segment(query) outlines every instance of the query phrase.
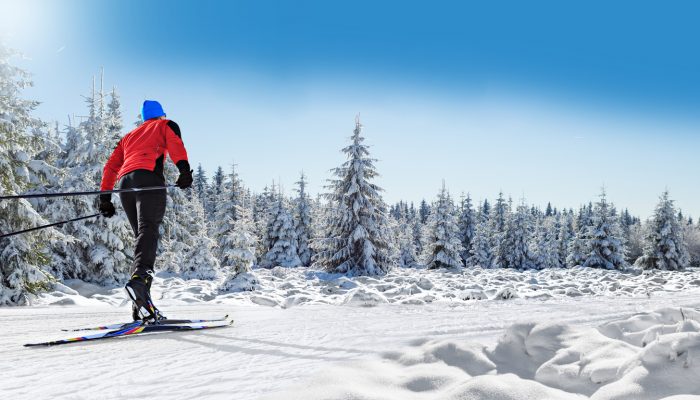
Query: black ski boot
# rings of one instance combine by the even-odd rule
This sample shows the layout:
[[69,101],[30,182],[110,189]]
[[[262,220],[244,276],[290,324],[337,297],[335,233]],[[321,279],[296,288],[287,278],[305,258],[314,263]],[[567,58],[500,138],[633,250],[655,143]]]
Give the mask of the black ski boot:
[[154,305],[150,295],[150,289],[153,278],[151,270],[144,275],[133,274],[130,280],[125,287],[127,293],[132,302],[132,316],[135,321],[140,320],[150,324],[156,324],[161,320],[166,319]]

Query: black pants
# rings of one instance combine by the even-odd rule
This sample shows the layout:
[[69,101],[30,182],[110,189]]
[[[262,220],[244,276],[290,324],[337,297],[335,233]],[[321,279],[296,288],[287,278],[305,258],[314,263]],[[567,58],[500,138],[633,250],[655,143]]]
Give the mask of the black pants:
[[[159,234],[159,228],[164,216],[166,205],[166,189],[139,192],[121,193],[120,198],[136,238],[135,254],[132,273],[143,275],[149,270],[153,270],[158,246]],[[164,186],[164,179],[153,171],[143,170],[136,170],[122,177],[119,185],[121,189],[155,186]]]

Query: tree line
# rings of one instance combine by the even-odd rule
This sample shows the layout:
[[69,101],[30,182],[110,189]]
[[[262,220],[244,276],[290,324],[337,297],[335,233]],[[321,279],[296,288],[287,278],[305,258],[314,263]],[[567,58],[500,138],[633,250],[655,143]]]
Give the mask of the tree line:
[[[274,182],[260,193],[252,192],[239,177],[236,164],[219,168],[210,176],[199,165],[191,190],[170,190],[162,230],[157,269],[189,279],[220,279],[220,291],[250,290],[255,288],[254,268],[311,267],[352,276],[385,274],[393,268],[460,268],[467,267],[528,269],[585,267],[621,270],[634,264],[643,268],[677,270],[700,263],[700,225],[679,213],[666,191],[661,196],[653,217],[644,222],[609,203],[604,191],[596,202],[583,205],[577,210],[560,210],[548,204],[545,210],[527,204],[523,198],[515,204],[501,193],[493,203],[486,200],[475,205],[467,193],[456,203],[444,184],[433,200],[416,206],[403,201],[390,206],[383,201],[382,189],[372,182],[379,173],[363,137],[361,122],[357,118],[349,144],[342,150],[346,160],[332,171],[325,193],[312,197],[307,191],[307,177],[301,172],[293,193],[287,195]],[[79,121],[70,119],[65,126],[47,123],[33,115],[38,102],[22,98],[22,89],[31,85],[28,74],[8,62],[13,53],[0,46],[0,158],[0,195],[62,191],[89,191],[99,187],[104,164],[120,137],[133,127],[124,126],[119,96],[115,88],[106,93],[101,85],[86,96],[86,116]],[[121,210],[111,219],[97,218],[0,240],[0,305],[26,304],[30,295],[51,288],[52,283],[68,279],[80,279],[102,285],[122,284],[128,277],[133,257],[131,227]],[[0,231],[9,232],[95,213],[95,198],[79,197],[0,201]],[[165,172],[171,182],[178,172],[169,162]]]

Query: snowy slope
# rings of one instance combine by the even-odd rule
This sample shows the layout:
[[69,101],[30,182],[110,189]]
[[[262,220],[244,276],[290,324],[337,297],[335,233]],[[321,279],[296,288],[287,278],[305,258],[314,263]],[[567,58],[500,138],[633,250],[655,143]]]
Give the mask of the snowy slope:
[[[217,295],[214,283],[162,277],[155,282],[157,302],[172,317],[212,317],[229,312],[237,320],[233,328],[208,332],[165,334],[51,348],[25,349],[22,343],[67,337],[60,329],[120,321],[129,314],[120,290],[107,290],[76,281],[36,300],[36,307],[0,308],[0,393],[16,399],[53,398],[78,399],[144,397],[152,398],[321,399],[351,398],[364,399],[503,399],[546,398],[641,399],[700,393],[700,315],[690,309],[700,306],[700,272],[624,274],[585,270],[526,272],[467,270],[462,275],[427,271],[396,271],[384,279],[364,278],[349,279],[315,272],[281,269],[257,272],[260,288],[257,292]],[[468,300],[478,294],[486,300]]]

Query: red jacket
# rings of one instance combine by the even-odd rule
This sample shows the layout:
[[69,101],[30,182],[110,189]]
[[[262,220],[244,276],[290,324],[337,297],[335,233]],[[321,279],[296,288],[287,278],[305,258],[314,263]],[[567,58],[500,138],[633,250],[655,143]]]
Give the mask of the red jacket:
[[186,150],[180,136],[179,128],[175,122],[168,120],[152,119],[146,121],[140,126],[123,137],[117,145],[104,168],[100,191],[112,190],[117,180],[130,172],[141,169],[155,171],[158,162],[162,163],[167,153],[175,164],[181,161],[188,161]]

